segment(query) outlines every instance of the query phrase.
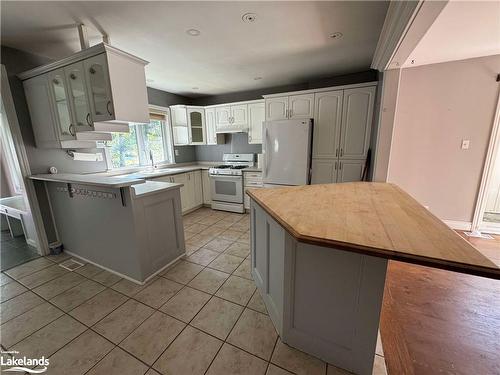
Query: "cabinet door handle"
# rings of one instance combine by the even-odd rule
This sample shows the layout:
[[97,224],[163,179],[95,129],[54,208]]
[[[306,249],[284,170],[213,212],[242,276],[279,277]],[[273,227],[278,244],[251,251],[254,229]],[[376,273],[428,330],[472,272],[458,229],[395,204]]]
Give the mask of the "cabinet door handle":
[[96,72],[96,71],[92,66],[89,70],[89,71],[91,74],[95,74]]
[[339,170],[342,170],[342,164],[344,163],[340,162],[339,163]]
[[338,150],[339,152],[338,148],[336,148],[336,152],[335,156],[338,157]]
[[291,118],[293,113],[293,110],[291,109],[289,109],[289,118]]
[[344,156],[343,155],[343,150],[341,147],[340,152],[340,157]]
[[337,170],[337,161],[335,161],[335,165],[334,169]]
[[70,76],[71,79],[74,80],[78,77],[73,73],[71,73]]
[[107,107],[106,107],[109,114],[110,115],[112,115],[112,113],[110,109],[111,103],[111,101],[108,101],[107,103]]
[[73,124],[70,124],[69,129],[70,134],[74,137],[76,134],[75,129]]
[[93,126],[91,119],[91,116],[89,112],[86,117],[87,124],[90,126]]

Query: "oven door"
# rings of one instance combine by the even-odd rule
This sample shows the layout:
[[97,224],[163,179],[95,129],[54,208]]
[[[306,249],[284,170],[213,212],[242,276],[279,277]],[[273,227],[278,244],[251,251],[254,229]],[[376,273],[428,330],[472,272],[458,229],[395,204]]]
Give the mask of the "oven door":
[[211,175],[210,178],[211,182],[211,186],[212,200],[224,202],[239,203],[243,203],[243,186],[242,182],[243,180],[242,176],[233,176]]

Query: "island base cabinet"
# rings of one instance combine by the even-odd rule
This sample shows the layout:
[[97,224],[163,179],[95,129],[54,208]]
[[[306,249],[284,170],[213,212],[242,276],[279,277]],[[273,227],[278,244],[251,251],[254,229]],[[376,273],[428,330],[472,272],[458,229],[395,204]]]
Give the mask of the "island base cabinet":
[[357,374],[367,375],[372,373],[387,264],[386,259],[369,256],[337,249],[317,246],[299,242],[252,200],[251,205],[251,257],[252,275],[262,296],[270,317],[282,340],[289,345],[319,358],[338,367]]

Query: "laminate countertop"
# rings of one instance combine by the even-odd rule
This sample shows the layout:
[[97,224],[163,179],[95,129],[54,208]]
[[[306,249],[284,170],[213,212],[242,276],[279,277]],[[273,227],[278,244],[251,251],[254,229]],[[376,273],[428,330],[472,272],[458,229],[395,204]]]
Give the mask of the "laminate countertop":
[[173,183],[158,181],[146,181],[146,183],[133,185],[132,188],[136,197],[141,197],[154,194],[165,191],[182,188],[183,184],[177,183]]
[[95,174],[83,174],[61,173],[55,174],[40,174],[29,176],[30,179],[43,181],[69,183],[114,188],[128,187],[132,185],[146,183],[145,179],[135,177],[129,175],[111,176]]
[[248,189],[249,196],[299,241],[325,247],[329,247],[411,263],[497,279],[500,279],[500,269],[492,262],[408,194],[394,184],[382,183],[357,182],[353,183],[325,184],[266,189]]

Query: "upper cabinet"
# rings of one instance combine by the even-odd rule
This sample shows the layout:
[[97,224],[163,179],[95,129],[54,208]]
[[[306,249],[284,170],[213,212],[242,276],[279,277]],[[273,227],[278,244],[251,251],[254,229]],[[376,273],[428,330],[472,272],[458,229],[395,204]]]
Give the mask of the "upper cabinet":
[[348,89],[344,91],[340,145],[339,156],[346,159],[355,159],[366,158],[367,153],[370,143],[371,127],[373,119],[374,104],[376,89],[375,87],[361,87],[363,88]]
[[262,135],[263,123],[265,119],[265,104],[263,100],[259,102],[253,103],[248,104],[248,122],[249,126],[248,131],[248,144],[262,144]]
[[270,121],[274,120],[295,119],[313,118],[314,110],[314,93],[308,93],[306,94],[299,94],[295,95],[266,98],[265,103],[265,109],[266,107],[265,116],[266,120]]
[[90,131],[102,132],[127,131],[129,122],[149,122],[147,93],[145,80],[144,67],[147,62],[124,52],[104,44],[99,44],[59,61],[23,73],[18,76],[23,82],[37,147],[48,148],[62,148],[95,147],[95,142],[79,141],[78,133]]
[[216,133],[223,133],[248,132],[248,108],[246,103],[244,104],[236,104],[232,105],[216,106]]
[[199,145],[206,144],[205,121],[205,113],[203,107],[187,107],[187,112],[189,135],[189,140],[191,145]]
[[205,117],[206,139],[206,144],[209,145],[221,144],[225,143],[225,138],[224,134],[216,134],[216,107],[205,107]]

